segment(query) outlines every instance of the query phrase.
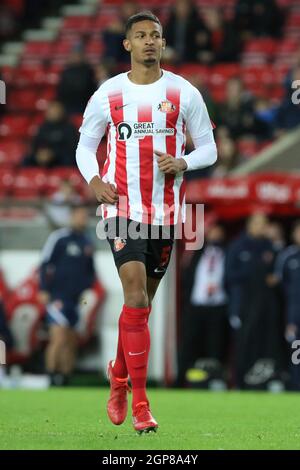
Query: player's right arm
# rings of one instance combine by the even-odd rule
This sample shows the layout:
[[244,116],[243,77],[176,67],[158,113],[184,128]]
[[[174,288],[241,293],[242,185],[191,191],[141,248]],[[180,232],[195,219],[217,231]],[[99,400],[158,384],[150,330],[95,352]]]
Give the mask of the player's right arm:
[[105,107],[103,103],[104,95],[101,88],[94,93],[87,106],[83,118],[83,122],[80,131],[81,135],[76,152],[76,160],[79,170],[84,178],[92,189],[98,201],[102,203],[115,204],[118,200],[117,189],[111,184],[103,182],[100,177],[97,159],[97,150],[101,140],[103,138],[108,122],[108,117],[105,112]]

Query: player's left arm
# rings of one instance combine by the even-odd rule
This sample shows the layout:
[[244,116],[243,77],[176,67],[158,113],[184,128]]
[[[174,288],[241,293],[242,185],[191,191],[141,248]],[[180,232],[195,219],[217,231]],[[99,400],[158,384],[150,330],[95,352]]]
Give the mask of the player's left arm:
[[186,117],[186,126],[190,134],[195,147],[195,149],[189,154],[182,157],[187,166],[186,170],[189,171],[208,167],[214,164],[217,159],[217,149],[213,133],[213,126],[208,113],[207,108],[200,92],[195,87],[191,86],[190,93],[190,97],[188,109]]
[[191,86],[189,99],[189,103],[186,115],[186,125],[191,135],[195,148],[191,153],[180,158],[175,158],[171,155],[157,151],[153,152],[159,157],[157,161],[159,169],[166,174],[176,174],[181,172],[194,170],[204,168],[213,165],[217,159],[217,150],[212,130],[213,129],[206,106],[200,93],[196,88]]

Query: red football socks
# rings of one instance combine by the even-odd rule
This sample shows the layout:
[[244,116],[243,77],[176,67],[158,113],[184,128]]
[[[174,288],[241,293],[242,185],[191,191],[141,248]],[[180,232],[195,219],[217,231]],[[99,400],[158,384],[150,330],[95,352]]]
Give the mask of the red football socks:
[[[121,325],[123,312],[123,308],[119,318],[119,332],[117,349],[117,353],[113,368],[113,373],[116,379],[124,379],[128,377],[128,371],[124,354],[123,349],[121,333]],[[151,304],[148,308],[147,319],[148,322],[149,318],[152,308]]]
[[119,333],[118,340],[117,353],[115,361],[113,368],[113,372],[114,376],[118,379],[123,379],[128,377],[128,371],[124,354],[123,349],[121,333],[122,325],[122,323],[123,309],[119,318]]
[[146,387],[148,360],[150,345],[150,334],[148,326],[149,307],[143,308],[135,308],[124,305],[123,307],[121,323],[121,337],[123,349],[123,353],[126,361],[127,368],[131,381],[133,397],[132,406],[134,408],[138,402],[147,402]]

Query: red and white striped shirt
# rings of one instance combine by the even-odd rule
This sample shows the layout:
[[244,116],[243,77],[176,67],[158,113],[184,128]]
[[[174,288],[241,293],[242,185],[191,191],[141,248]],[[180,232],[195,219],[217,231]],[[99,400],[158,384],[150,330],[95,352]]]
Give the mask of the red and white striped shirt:
[[210,132],[212,127],[205,104],[199,91],[186,80],[179,76],[164,70],[161,78],[154,83],[145,85],[133,84],[126,73],[119,74],[103,83],[92,97],[86,109],[80,132],[88,137],[101,139],[107,131],[107,157],[101,173],[102,180],[115,185],[120,199],[117,205],[102,204],[102,217],[124,216],[136,221],[158,225],[177,224],[180,209],[183,221],[185,210],[185,185],[182,172],[176,175],[166,175],[159,169],[155,150],[180,158],[185,154],[186,128],[190,132],[192,139],[198,139]]

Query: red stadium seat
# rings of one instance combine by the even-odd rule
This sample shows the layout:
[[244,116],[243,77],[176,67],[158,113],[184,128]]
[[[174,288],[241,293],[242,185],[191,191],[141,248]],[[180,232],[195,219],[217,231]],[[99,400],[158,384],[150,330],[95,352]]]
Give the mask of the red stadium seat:
[[260,84],[265,85],[271,85],[274,81],[274,76],[272,68],[269,66],[261,65],[263,66],[250,66],[241,68],[241,76],[244,83],[246,87],[251,87],[253,84],[259,86]]
[[103,52],[104,48],[104,46],[100,38],[93,38],[87,45],[85,51],[88,56],[95,56],[99,59],[101,56]]
[[9,115],[4,117],[0,123],[0,137],[21,138],[25,138],[29,136],[29,130],[31,122],[30,121],[30,117],[26,116],[13,116]]
[[64,20],[62,28],[65,34],[67,32],[76,33],[87,33],[91,31],[92,20],[92,16],[69,16],[64,19]]
[[30,41],[25,44],[25,47],[23,53],[23,57],[31,57],[38,58],[36,57],[42,58],[45,60],[51,56],[53,48],[53,43],[48,41]]
[[39,92],[36,90],[30,88],[28,89],[16,90],[11,93],[10,94],[8,102],[8,106],[9,110],[19,112],[31,112],[36,109],[36,105],[38,98]]
[[24,156],[26,149],[26,145],[24,145],[23,141],[10,140],[6,140],[1,143],[0,152],[0,167],[11,167],[19,164]]
[[200,76],[205,80],[206,80],[209,74],[209,68],[206,66],[201,65],[193,63],[187,63],[182,65],[181,65],[177,73],[185,77],[198,76],[196,75]]
[[39,197],[44,191],[46,187],[47,177],[47,173],[44,169],[36,168],[21,169],[14,178],[13,187],[13,196],[17,198],[26,199],[33,199]]
[[47,179],[47,185],[46,192],[47,190],[47,195],[51,195],[58,190],[60,186],[62,181],[66,179],[71,181],[76,189],[81,193],[82,189],[83,181],[82,177],[78,170],[74,168],[64,167],[60,167],[62,168],[57,168],[52,170],[48,172]]
[[11,195],[13,184],[15,172],[13,170],[9,169],[1,169],[0,167],[0,196],[3,197]]
[[21,66],[15,71],[13,85],[19,87],[34,87],[37,85],[42,85],[47,83],[47,74],[44,68],[40,64],[35,66]]
[[273,59],[274,54],[276,50],[277,42],[272,38],[261,38],[259,39],[252,39],[247,42],[244,49],[242,56],[242,62],[246,63],[250,63],[257,64],[266,63]]
[[114,12],[109,11],[108,13],[104,14],[101,12],[98,16],[97,15],[93,21],[92,26],[92,30],[96,32],[100,32],[106,28],[108,26],[116,21],[119,17],[117,12],[118,11]]
[[55,100],[56,94],[56,89],[53,85],[49,85],[39,92],[37,101],[36,102],[36,109],[40,111],[44,111],[47,109],[48,105],[51,101]]

